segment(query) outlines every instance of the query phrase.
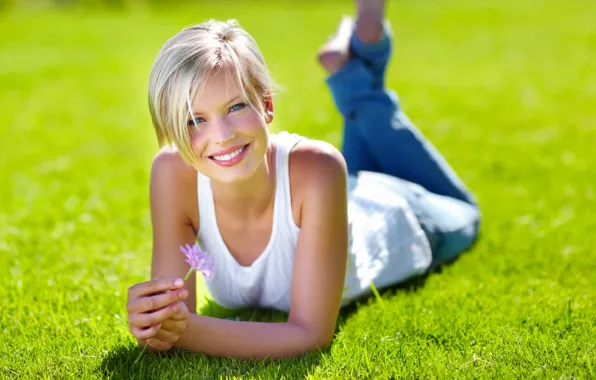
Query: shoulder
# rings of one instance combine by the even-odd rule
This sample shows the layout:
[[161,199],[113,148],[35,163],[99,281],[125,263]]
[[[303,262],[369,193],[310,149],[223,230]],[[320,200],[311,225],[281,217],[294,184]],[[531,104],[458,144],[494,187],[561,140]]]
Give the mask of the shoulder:
[[314,181],[325,181],[326,178],[335,179],[340,179],[347,176],[347,166],[344,158],[340,151],[331,144],[323,141],[318,140],[304,139],[297,144],[291,151],[289,163],[290,169],[294,174],[302,177],[302,179]]
[[198,223],[195,216],[197,208],[197,171],[191,166],[184,161],[178,151],[168,146],[159,150],[153,159],[151,170],[151,179],[150,183],[151,203],[153,209],[160,209],[169,210],[168,213],[174,212],[180,216],[184,216],[193,220],[194,224]]
[[195,169],[185,162],[177,150],[169,146],[165,146],[159,150],[153,159],[151,171],[151,176],[159,182],[165,181],[164,185],[170,185],[177,186],[196,179],[197,174]]
[[289,161],[290,180],[293,208],[298,214],[297,221],[301,226],[302,210],[307,203],[316,203],[329,197],[335,195],[334,199],[341,200],[342,196],[347,190],[347,167],[346,162],[341,152],[331,144],[324,141],[305,139],[297,144],[291,151]]

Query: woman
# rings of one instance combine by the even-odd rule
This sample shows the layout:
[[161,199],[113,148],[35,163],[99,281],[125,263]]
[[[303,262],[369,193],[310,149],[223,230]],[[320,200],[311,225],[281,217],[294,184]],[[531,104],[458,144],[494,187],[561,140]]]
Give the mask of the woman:
[[[425,272],[433,265],[453,259],[475,241],[481,216],[475,200],[447,163],[413,126],[400,109],[396,95],[384,89],[384,76],[391,45],[388,25],[383,23],[384,0],[358,0],[356,23],[344,17],[336,35],[318,52],[321,65],[330,73],[327,83],[345,122],[342,153],[329,144],[288,133],[270,134],[266,126],[273,120],[272,84],[263,57],[252,37],[233,22],[208,22],[183,30],[167,42],[156,59],[150,79],[150,110],[162,148],[155,158],[151,175],[151,208],[154,233],[152,279],[129,288],[128,310],[130,329],[140,344],[163,351],[175,347],[210,355],[248,358],[287,357],[330,346],[340,307],[370,292],[371,281],[379,289]],[[269,307],[289,312],[287,323],[271,323],[232,321],[196,315],[195,277],[181,281],[189,267],[177,247],[196,242],[213,257],[215,272],[207,287],[215,301],[227,307]]]

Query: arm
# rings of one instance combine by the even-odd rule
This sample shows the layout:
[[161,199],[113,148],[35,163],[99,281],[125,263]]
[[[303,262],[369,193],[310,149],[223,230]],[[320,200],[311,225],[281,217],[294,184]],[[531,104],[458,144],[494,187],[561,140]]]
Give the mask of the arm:
[[180,244],[193,244],[199,224],[197,209],[196,171],[187,165],[175,151],[165,148],[158,153],[153,162],[150,187],[151,213],[153,228],[153,247],[152,280],[137,284],[129,288],[127,304],[128,320],[131,331],[140,345],[151,350],[166,350],[172,347],[186,328],[189,314],[196,311],[196,289],[194,273],[185,283],[176,284],[175,280],[184,278],[188,270],[188,265],[185,261],[185,257],[179,249]]
[[333,337],[340,306],[344,283],[347,251],[347,172],[344,159],[336,149],[327,144],[317,145],[310,144],[292,153],[291,166],[292,175],[300,176],[302,194],[301,229],[294,263],[291,296],[291,308],[288,321],[283,323],[238,322],[193,315],[188,319],[188,326],[176,346],[191,351],[199,351],[209,355],[248,358],[272,358],[296,356],[306,352],[329,346]]
[[[153,250],[151,274],[152,278],[161,277],[184,278],[189,268],[184,255],[180,252],[179,245],[194,244],[196,235],[190,212],[197,212],[196,189],[196,172],[188,167],[178,154],[164,148],[157,155],[154,160],[151,173],[150,192],[151,217],[153,229]],[[190,313],[196,313],[196,276],[194,272],[189,279],[185,282],[184,287],[188,292],[188,296],[184,301]]]

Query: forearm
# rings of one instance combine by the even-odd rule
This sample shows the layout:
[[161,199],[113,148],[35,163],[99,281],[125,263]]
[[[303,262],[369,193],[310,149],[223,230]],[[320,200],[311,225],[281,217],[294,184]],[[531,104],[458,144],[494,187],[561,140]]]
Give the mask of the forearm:
[[235,357],[249,359],[256,359],[290,357],[295,357],[317,348],[317,341],[313,333],[298,325],[290,322],[284,323],[242,322],[232,321],[196,315],[191,315],[188,322],[188,328],[175,346],[188,351],[201,352],[211,356]]

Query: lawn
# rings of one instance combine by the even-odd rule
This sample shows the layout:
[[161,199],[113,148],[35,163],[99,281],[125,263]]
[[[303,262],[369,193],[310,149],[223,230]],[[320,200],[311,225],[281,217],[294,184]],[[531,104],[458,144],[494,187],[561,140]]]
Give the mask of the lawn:
[[[400,95],[407,113],[450,161],[477,196],[483,211],[482,235],[477,245],[455,262],[423,278],[382,292],[384,308],[374,296],[342,313],[331,349],[298,359],[257,362],[212,358],[197,353],[149,354],[133,365],[139,351],[126,327],[126,291],[130,285],[148,279],[151,256],[151,230],[148,205],[149,166],[157,148],[146,104],[147,77],[154,57],[165,40],[185,26],[209,18],[237,18],[258,40],[276,79],[285,87],[276,99],[275,130],[290,130],[341,145],[341,121],[324,84],[324,74],[315,61],[316,48],[332,31],[340,15],[351,11],[351,2],[211,2],[196,6],[180,5],[172,9],[87,10],[75,9],[0,12],[0,377],[5,378],[275,378],[357,379],[368,378],[596,378],[596,242],[594,146],[596,139],[596,7],[590,1],[470,0],[391,1],[389,16],[397,39],[387,81]],[[221,318],[239,314],[211,304],[200,290],[201,311]],[[283,314],[240,311],[242,318],[283,320]]]

